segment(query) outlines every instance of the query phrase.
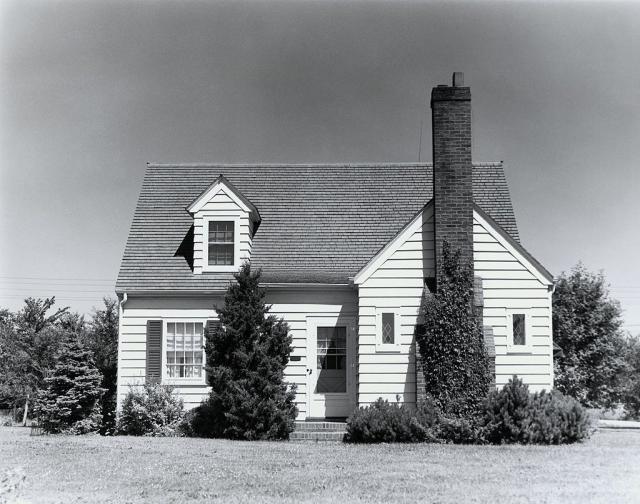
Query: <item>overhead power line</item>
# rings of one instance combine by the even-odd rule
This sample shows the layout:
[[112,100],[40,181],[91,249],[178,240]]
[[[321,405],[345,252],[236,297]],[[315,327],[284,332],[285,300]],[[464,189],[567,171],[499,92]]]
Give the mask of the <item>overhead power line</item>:
[[69,281],[94,282],[115,282],[115,278],[81,278],[59,277],[46,277],[24,276],[0,276],[0,280],[6,279],[7,280],[16,280],[20,281],[25,280],[31,280],[54,281],[61,281],[65,282]]

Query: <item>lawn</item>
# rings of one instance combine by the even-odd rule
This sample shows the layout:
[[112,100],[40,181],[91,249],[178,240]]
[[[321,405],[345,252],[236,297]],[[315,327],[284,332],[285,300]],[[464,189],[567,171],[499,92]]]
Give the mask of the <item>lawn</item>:
[[586,443],[561,447],[404,445],[350,446],[337,443],[296,443],[234,442],[218,440],[167,438],[29,436],[29,429],[0,427],[0,476],[19,465],[27,475],[17,502],[37,503],[100,502],[144,503],[149,502],[368,502],[547,502],[640,502],[640,431],[599,431]]

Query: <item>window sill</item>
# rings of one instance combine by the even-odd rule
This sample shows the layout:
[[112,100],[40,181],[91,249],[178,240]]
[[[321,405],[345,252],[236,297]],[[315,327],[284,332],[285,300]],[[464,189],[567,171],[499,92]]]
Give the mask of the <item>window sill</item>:
[[235,265],[232,265],[228,266],[205,266],[201,269],[203,273],[216,272],[237,272],[239,268],[239,267]]
[[163,385],[178,386],[208,386],[204,377],[202,378],[165,378],[161,381]]
[[508,345],[507,348],[507,353],[511,355],[514,354],[532,354],[534,349],[530,346],[520,346]]
[[377,344],[376,347],[376,352],[379,353],[396,353],[400,352],[400,345],[396,344]]

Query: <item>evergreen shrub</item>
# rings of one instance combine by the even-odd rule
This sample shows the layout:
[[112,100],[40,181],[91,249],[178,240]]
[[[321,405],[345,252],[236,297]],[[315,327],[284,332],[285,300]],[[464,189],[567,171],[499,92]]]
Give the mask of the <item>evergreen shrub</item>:
[[526,384],[514,376],[503,388],[490,394],[482,410],[481,424],[487,441],[494,444],[518,443],[523,444],[561,444],[577,442],[589,437],[591,430],[591,420],[586,409],[576,400],[557,391],[531,394]]
[[228,287],[223,306],[217,310],[221,325],[208,333],[205,347],[208,381],[212,389],[209,396],[194,412],[191,427],[195,435],[209,437],[252,440],[265,439],[287,439],[294,428],[297,411],[295,404],[295,385],[286,384],[283,374],[293,347],[288,325],[284,320],[268,313],[271,307],[265,304],[265,290],[259,287],[260,271],[252,272],[249,264],[245,263],[235,275],[235,281]]
[[426,415],[423,417],[405,405],[391,404],[387,401],[380,398],[368,407],[361,407],[350,415],[347,420],[346,433],[344,437],[344,442],[355,443],[386,443],[397,442],[401,443],[435,441],[431,431],[430,421]]
[[38,395],[34,409],[34,413],[40,426],[48,433],[59,433],[64,432],[76,434],[83,434],[91,432],[96,432],[100,429],[101,419],[99,401],[105,390],[99,386],[103,378],[95,365],[90,352],[79,341],[72,341],[63,345],[61,352],[51,375],[44,380],[46,386]]
[[145,436],[154,436],[161,437],[182,435],[182,423],[185,415],[182,399],[175,394],[172,387],[158,384],[145,384],[141,389],[131,388],[123,401],[122,408],[117,420],[117,433],[122,435]]

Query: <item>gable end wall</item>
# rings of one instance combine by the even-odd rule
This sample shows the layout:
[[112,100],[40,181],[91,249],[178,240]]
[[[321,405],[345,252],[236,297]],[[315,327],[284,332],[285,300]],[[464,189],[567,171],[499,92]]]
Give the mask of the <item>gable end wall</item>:
[[[370,404],[380,397],[395,403],[397,398],[402,402],[416,404],[415,346],[414,327],[419,319],[424,276],[433,276],[435,265],[434,258],[433,219],[428,216],[423,219],[422,226],[364,281],[359,287],[358,401],[361,406]],[[492,327],[495,347],[495,372],[496,386],[501,387],[516,373],[534,391],[553,388],[552,336],[551,331],[551,292],[546,284],[537,279],[513,253],[500,244],[474,216],[474,259],[475,275],[481,278],[484,303],[483,325]],[[378,307],[399,308],[402,315],[400,347],[398,352],[376,352],[376,327],[375,312]],[[517,353],[507,349],[507,312],[511,309],[526,309],[531,318],[531,350],[527,353]]]

